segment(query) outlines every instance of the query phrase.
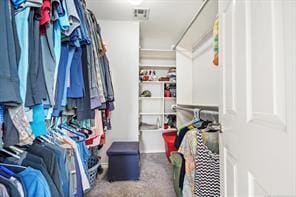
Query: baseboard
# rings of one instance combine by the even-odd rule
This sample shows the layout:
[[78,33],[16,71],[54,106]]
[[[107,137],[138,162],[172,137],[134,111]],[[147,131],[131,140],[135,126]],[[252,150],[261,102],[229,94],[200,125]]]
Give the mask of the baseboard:
[[153,153],[165,153],[165,151],[161,150],[154,150],[152,151],[148,150],[146,151],[141,151],[141,153],[150,153],[148,154]]
[[103,169],[108,168],[108,163],[101,163],[102,168],[105,168]]

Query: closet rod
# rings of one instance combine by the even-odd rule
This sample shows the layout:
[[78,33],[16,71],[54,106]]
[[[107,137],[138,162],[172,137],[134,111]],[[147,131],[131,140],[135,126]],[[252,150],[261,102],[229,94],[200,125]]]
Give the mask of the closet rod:
[[200,108],[189,108],[183,107],[176,105],[172,106],[173,109],[177,109],[190,112],[194,113],[195,112],[198,110],[202,110],[201,111],[200,113],[207,114],[215,115],[219,115],[220,114],[216,111],[208,110],[203,110]]
[[219,115],[219,112],[206,110],[203,110],[199,112],[202,114],[211,115]]
[[177,47],[180,43],[191,27],[201,13],[205,6],[210,0],[204,0],[202,4],[194,17],[185,30],[179,39],[174,46],[173,48],[175,51]]
[[177,109],[189,112],[195,112],[196,110],[196,108],[194,109],[182,107],[175,105],[171,107],[174,109]]

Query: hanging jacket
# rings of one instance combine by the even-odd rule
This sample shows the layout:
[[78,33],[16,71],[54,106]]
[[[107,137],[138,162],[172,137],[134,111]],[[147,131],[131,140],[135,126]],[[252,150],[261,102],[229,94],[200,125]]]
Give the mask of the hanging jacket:
[[0,1],[0,23],[2,24],[0,27],[0,59],[1,63],[0,70],[0,102],[6,105],[10,105],[15,106],[22,102],[20,95],[19,83],[18,70],[18,66],[20,51],[18,42],[16,32],[15,22],[13,14],[13,9],[10,1]]

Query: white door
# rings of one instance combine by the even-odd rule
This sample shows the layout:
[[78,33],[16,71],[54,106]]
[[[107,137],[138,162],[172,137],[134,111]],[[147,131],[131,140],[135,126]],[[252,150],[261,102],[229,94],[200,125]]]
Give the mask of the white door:
[[220,44],[221,94],[220,114],[223,132],[220,136],[221,144],[221,191],[223,196],[296,196],[296,90],[296,0],[219,0],[220,37]]

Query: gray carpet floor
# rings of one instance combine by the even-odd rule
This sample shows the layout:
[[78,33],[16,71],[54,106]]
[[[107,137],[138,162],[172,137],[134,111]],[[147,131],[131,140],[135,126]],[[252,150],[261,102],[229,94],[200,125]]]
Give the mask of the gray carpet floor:
[[141,173],[139,181],[121,181],[109,183],[107,179],[106,169],[102,176],[97,178],[96,184],[92,191],[85,196],[90,197],[176,197],[174,190],[172,179],[173,175],[171,166],[166,158],[165,154],[141,154]]

